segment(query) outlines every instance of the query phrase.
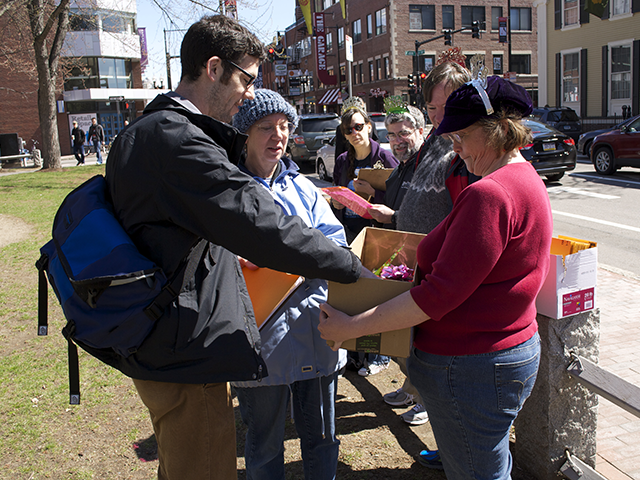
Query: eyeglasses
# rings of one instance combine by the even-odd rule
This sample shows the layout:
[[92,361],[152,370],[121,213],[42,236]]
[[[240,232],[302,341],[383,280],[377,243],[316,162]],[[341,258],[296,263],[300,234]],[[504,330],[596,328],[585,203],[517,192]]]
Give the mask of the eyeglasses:
[[356,124],[353,126],[349,127],[345,129],[345,133],[346,135],[350,135],[352,134],[354,130],[358,132],[362,131],[365,125],[366,124],[362,123],[360,124]]
[[462,131],[459,133],[455,132],[453,133],[443,134],[442,137],[452,142],[462,143],[466,136],[467,137],[473,130],[474,132],[475,128],[471,128],[473,129],[466,131]]
[[398,134],[388,132],[387,137],[390,142],[393,141],[400,141],[400,139],[404,139],[405,140],[411,136],[415,131],[415,129],[411,131],[407,130],[403,130],[397,133]]
[[295,129],[295,125],[290,122],[284,122],[275,124],[267,121],[268,122],[259,123],[255,125],[257,130],[261,133],[271,136],[275,133],[282,135],[290,135]]
[[246,83],[246,89],[250,88],[254,83],[256,79],[256,76],[251,74],[235,63],[229,60],[225,60],[226,62],[240,71],[240,72],[248,77],[248,79]]

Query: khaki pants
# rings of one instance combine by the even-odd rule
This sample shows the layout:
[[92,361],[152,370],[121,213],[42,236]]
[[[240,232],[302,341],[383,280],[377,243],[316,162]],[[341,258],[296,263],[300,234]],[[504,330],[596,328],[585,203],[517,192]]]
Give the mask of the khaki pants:
[[149,381],[133,379],[134,383],[142,400],[149,410],[158,446],[158,455],[159,459],[158,480],[237,480],[235,421],[232,400],[228,383],[208,384],[181,384]]

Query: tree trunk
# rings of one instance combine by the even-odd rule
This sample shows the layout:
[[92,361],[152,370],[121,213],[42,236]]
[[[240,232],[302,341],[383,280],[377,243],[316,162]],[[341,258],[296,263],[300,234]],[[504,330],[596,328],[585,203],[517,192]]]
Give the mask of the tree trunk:
[[34,54],[38,76],[38,101],[39,117],[42,134],[42,153],[44,169],[61,169],[61,156],[58,132],[57,115],[56,88],[58,81],[58,67],[61,48],[68,30],[69,18],[69,0],[62,0],[54,10],[50,11],[51,5],[44,0],[29,0],[27,7],[33,40]]

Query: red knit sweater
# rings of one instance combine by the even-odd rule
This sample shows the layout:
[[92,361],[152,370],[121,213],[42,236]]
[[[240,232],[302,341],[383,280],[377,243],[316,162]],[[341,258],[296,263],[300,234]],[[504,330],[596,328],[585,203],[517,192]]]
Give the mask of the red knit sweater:
[[535,299],[548,273],[552,232],[552,215],[546,187],[530,163],[515,163],[503,167],[464,189],[454,204],[452,212],[420,243],[417,254],[419,267],[424,277],[421,283],[410,291],[413,299],[431,319],[418,326],[413,345],[426,352],[443,355],[479,354],[501,350],[517,345],[529,339],[537,331]]

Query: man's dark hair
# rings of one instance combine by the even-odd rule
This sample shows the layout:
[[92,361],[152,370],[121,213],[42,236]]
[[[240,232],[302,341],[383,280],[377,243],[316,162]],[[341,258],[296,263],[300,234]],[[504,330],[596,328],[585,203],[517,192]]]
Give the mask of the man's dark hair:
[[[185,35],[181,47],[182,80],[186,79],[192,81],[198,80],[208,60],[214,56],[220,57],[223,61],[231,61],[237,64],[246,55],[252,56],[263,62],[266,58],[264,46],[260,40],[252,33],[233,19],[224,15],[217,15],[213,16],[206,16],[191,26]],[[234,69],[225,62],[224,72],[220,82],[226,85]]]

